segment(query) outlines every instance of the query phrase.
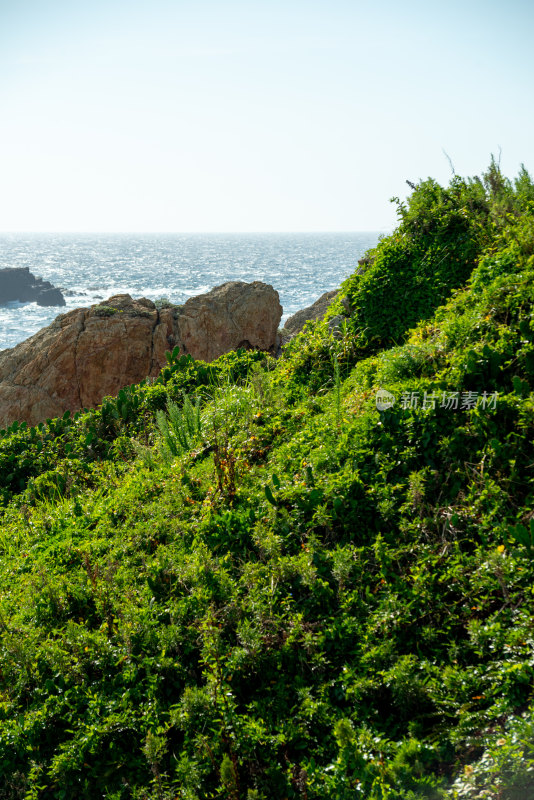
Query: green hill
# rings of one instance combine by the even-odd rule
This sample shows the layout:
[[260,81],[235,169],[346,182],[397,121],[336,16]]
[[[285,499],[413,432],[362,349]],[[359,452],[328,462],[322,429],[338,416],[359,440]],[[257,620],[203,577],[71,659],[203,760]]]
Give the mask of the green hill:
[[[430,180],[419,183],[406,203],[398,203],[399,227],[366,255],[364,272],[349,277],[329,314],[344,318],[308,325],[276,361],[259,352],[234,352],[209,365],[172,354],[159,379],[126,389],[97,409],[30,428],[15,424],[0,437],[0,798],[256,800],[402,800],[472,798],[523,800],[534,795],[534,403],[534,185],[525,169],[512,184],[493,161],[482,179],[453,179],[445,189]],[[377,391],[389,391],[395,404],[377,410]]]

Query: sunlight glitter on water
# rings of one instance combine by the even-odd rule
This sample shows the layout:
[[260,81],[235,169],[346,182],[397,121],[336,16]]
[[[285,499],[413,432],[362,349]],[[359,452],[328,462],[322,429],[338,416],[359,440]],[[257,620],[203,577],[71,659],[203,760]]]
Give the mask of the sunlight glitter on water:
[[11,347],[48,325],[59,313],[100,302],[115,294],[128,293],[137,298],[144,296],[154,300],[164,297],[175,303],[183,303],[189,297],[209,291],[213,287],[230,280],[263,281],[272,285],[279,293],[284,312],[282,320],[314,301],[324,292],[338,287],[341,281],[356,269],[358,259],[377,242],[379,233],[311,234],[99,234],[0,234],[0,268],[28,266],[33,274],[48,280],[65,291],[66,308],[43,308],[33,304],[12,304],[0,308],[0,349]]

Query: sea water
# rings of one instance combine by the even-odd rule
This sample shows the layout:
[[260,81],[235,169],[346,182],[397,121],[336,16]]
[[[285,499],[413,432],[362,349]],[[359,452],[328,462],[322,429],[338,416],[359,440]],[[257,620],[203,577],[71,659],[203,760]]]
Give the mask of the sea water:
[[0,350],[12,347],[50,323],[58,313],[104,301],[114,294],[127,293],[135,298],[146,297],[152,300],[166,298],[175,303],[182,303],[192,296],[204,293],[226,281],[237,280],[249,282],[256,280],[270,284],[278,291],[283,309],[282,320],[316,300],[322,293],[339,287],[341,281],[357,268],[358,259],[378,242],[379,232],[353,233],[263,234],[0,234],[0,267],[28,267],[33,274],[48,280],[64,291],[67,308],[43,308],[34,303],[27,304],[13,303],[0,307]]

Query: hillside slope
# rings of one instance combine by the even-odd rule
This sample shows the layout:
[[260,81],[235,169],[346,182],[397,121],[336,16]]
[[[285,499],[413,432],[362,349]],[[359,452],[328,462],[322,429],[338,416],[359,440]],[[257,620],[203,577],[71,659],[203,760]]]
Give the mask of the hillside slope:
[[[172,798],[404,800],[458,798],[524,799],[534,795],[534,406],[534,187],[525,169],[512,185],[493,163],[482,179],[454,179],[447,188],[423,181],[399,210],[399,228],[368,254],[365,272],[349,278],[329,313],[346,317],[331,333],[326,322],[307,326],[276,361],[256,352],[235,352],[209,365],[170,353],[162,376],[107,399],[99,409],[32,428],[15,424],[0,437],[0,489],[3,498],[0,543],[0,798]],[[376,399],[380,388],[394,396],[394,405],[378,411]]]

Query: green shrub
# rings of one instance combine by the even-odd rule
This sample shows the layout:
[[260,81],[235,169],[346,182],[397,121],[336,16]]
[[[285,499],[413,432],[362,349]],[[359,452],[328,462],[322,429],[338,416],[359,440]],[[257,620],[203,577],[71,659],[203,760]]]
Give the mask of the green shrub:
[[[426,180],[399,209],[400,228],[366,256],[366,273],[348,279],[352,313],[333,335],[326,322],[309,325],[275,360],[259,352],[239,351],[207,364],[171,351],[161,375],[105,399],[100,407],[31,427],[16,423],[0,434],[0,796],[4,798],[235,798],[406,800],[485,797],[500,800],[522,800],[533,792],[532,704],[534,695],[533,641],[534,523],[534,261],[532,184],[525,170],[514,184],[504,179],[494,162],[479,181],[454,180],[446,190]],[[456,393],[486,393],[485,403],[449,405],[440,398]],[[394,393],[395,404],[379,411],[375,402],[379,387]],[[434,406],[411,400],[436,395]],[[407,314],[401,312],[397,291],[406,300]]]

